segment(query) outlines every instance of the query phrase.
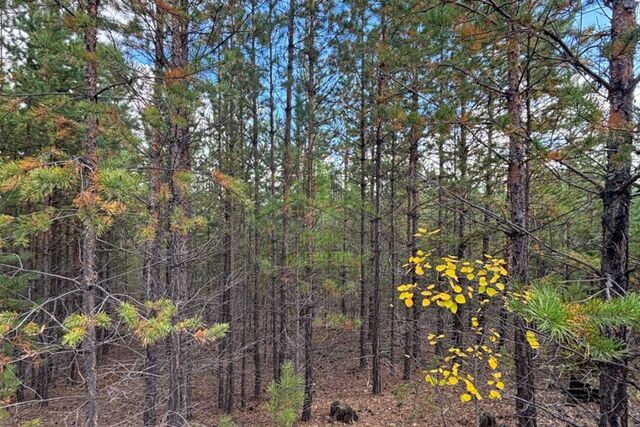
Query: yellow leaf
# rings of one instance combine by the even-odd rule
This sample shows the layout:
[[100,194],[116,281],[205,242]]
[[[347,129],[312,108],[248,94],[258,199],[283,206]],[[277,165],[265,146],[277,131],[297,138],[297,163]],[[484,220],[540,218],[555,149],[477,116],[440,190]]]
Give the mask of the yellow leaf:
[[488,288],[487,287],[486,292],[489,297],[491,297],[495,296],[498,292],[493,288]]
[[493,370],[497,369],[498,365],[498,362],[496,358],[494,357],[490,357],[488,360],[489,367]]
[[496,383],[496,387],[501,390],[505,389],[504,388],[504,383],[499,381],[499,382]]
[[424,275],[424,271],[421,265],[417,264],[415,268],[415,272],[418,276],[422,276]]
[[450,302],[451,304],[449,308],[450,311],[454,314],[456,314],[458,310],[458,305],[456,303]]
[[470,394],[466,393],[465,393],[461,395],[460,400],[464,403],[471,401],[472,397]]
[[501,395],[498,391],[494,390],[491,390],[489,394],[489,398],[493,400],[500,399],[501,399],[502,396]]
[[526,334],[526,338],[531,348],[535,350],[539,348],[539,343],[534,332],[532,331],[527,331]]
[[455,376],[451,376],[449,377],[448,378],[448,383],[451,385],[455,385],[460,381]]
[[459,294],[455,296],[455,302],[458,304],[465,304],[466,302],[465,296],[463,294]]
[[422,301],[422,306],[425,307],[429,306],[431,302],[429,298],[424,298]]
[[411,307],[413,306],[413,300],[412,298],[408,298],[404,300],[406,307],[410,308]]
[[433,298],[433,300],[439,300],[437,299],[445,300],[449,300],[451,299],[450,295],[444,292],[443,292],[436,294]]

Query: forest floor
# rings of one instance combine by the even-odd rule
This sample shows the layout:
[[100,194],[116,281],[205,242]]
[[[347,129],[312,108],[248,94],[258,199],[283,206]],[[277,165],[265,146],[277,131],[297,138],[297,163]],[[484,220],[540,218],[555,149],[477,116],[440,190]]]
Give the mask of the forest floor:
[[[507,385],[503,400],[461,403],[459,397],[462,389],[454,388],[435,389],[423,381],[423,367],[416,367],[411,382],[402,381],[402,354],[396,354],[397,364],[394,374],[386,359],[383,364],[383,394],[372,396],[369,380],[370,369],[361,370],[357,368],[357,332],[327,329],[319,329],[316,334],[318,341],[316,380],[312,421],[303,425],[311,427],[332,425],[329,410],[332,401],[339,400],[352,406],[359,416],[358,426],[379,427],[421,426],[432,427],[474,426],[476,413],[489,412],[497,416],[499,425],[510,426],[516,425],[513,415],[513,395],[509,385],[510,373],[505,371]],[[127,342],[120,348],[112,348],[100,364],[100,402],[101,426],[140,426],[143,403],[143,382],[139,374],[141,354],[125,349]],[[81,425],[82,416],[83,388],[81,384],[73,385],[63,379],[52,387],[49,404],[44,408],[38,403],[22,404],[11,410],[12,417],[4,421],[5,426],[19,426],[26,421],[40,418],[42,427]],[[540,383],[538,401],[545,409],[539,411],[539,426],[596,426],[597,403],[578,406],[568,405],[565,396]],[[205,365],[207,353],[200,350],[194,360],[194,366],[203,366],[194,377],[194,420],[189,425],[215,427],[222,414],[217,408],[215,366]],[[263,383],[262,399],[255,400],[250,398],[244,408],[239,407],[231,416],[238,426],[272,426],[266,407],[266,390],[268,380]],[[247,379],[248,396],[253,394],[253,368],[249,365]],[[239,362],[236,369],[237,376],[236,391],[240,388]],[[272,369],[265,367],[262,376],[269,377]],[[429,350],[425,349],[424,360],[431,360]],[[559,421],[557,417],[551,418],[549,413],[554,413],[567,421]],[[637,399],[631,406],[638,408]],[[166,402],[161,402],[160,414]],[[166,384],[161,384],[162,389],[166,391]]]

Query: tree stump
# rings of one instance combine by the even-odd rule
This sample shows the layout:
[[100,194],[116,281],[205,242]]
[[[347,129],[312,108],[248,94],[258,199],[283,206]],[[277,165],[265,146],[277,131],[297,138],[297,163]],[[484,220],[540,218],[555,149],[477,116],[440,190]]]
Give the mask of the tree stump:
[[484,412],[481,416],[479,420],[479,427],[498,427],[498,425],[495,417],[491,414]]
[[358,416],[356,412],[347,404],[339,401],[335,401],[331,404],[330,411],[330,415],[333,421],[339,421],[346,424],[350,424],[358,421]]

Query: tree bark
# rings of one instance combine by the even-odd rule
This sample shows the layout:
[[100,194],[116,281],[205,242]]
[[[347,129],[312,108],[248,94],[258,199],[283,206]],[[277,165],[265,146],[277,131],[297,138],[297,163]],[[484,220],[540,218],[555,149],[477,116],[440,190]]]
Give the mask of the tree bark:
[[[95,287],[97,282],[96,259],[96,253],[97,237],[94,225],[88,220],[83,224],[82,243],[82,264],[81,281],[83,292],[83,307],[84,313],[89,319],[86,336],[83,342],[84,373],[87,392],[86,413],[86,427],[97,427],[99,422],[98,411],[98,391],[96,357],[97,342],[95,325],[92,320],[95,316]],[[99,0],[88,0],[86,7],[86,13],[89,19],[84,31],[85,52],[87,56],[86,79],[86,96],[94,110],[88,112],[86,120],[86,138],[84,144],[84,153],[82,173],[83,192],[91,203],[97,203],[97,178],[98,166],[97,149],[98,119],[96,113],[98,99],[97,92],[97,58],[96,54],[97,40],[97,27]]]
[[[507,180],[512,228],[509,235],[510,275],[513,284],[526,286],[528,278],[529,248],[527,212],[527,204],[528,200],[526,180],[526,157],[528,136],[522,122],[523,101],[520,87],[523,75],[518,38],[519,26],[513,21],[509,21],[507,27],[508,83],[507,104],[511,125],[509,136],[509,176]],[[527,325],[521,317],[515,316],[515,331],[514,335],[516,382],[516,413],[519,427],[533,427],[537,425],[534,381],[533,358],[532,350],[525,337]]]
[[[460,115],[460,128],[457,157],[459,164],[459,182],[458,193],[466,200],[467,176],[468,146],[467,139],[466,116],[467,112],[464,99],[461,104]],[[465,258],[467,249],[465,231],[466,233],[466,219],[468,212],[468,207],[466,203],[461,203],[458,214],[458,225],[457,229],[458,235],[458,245],[456,254],[459,260]],[[455,346],[459,348],[463,346],[464,332],[465,305],[459,305],[458,310],[453,317],[453,341]],[[465,278],[460,276],[460,284],[464,290],[466,287]]]
[[[259,129],[258,116],[258,100],[260,89],[259,83],[255,83],[254,94],[252,101],[252,142],[254,207],[253,246],[252,263],[253,269],[252,276],[253,282],[252,313],[253,343],[252,348],[254,368],[254,386],[253,395],[256,400],[260,397],[262,380],[260,345],[262,341],[259,330],[260,310],[261,304],[259,284],[260,274],[260,265],[259,261],[260,253],[260,237],[258,227],[261,203],[260,198],[259,157],[258,146]],[[254,23],[251,54],[253,69],[257,71],[256,46],[256,40],[258,36],[255,26],[256,12],[256,1],[252,1],[252,12],[254,19]]]
[[[416,255],[417,247],[415,234],[418,232],[419,211],[418,207],[419,203],[418,182],[419,143],[420,135],[418,124],[416,121],[418,117],[418,94],[414,84],[411,94],[411,106],[412,120],[410,128],[409,147],[409,153],[407,191],[408,198],[407,217],[407,245],[408,251],[412,257]],[[411,377],[411,370],[413,358],[417,355],[414,348],[420,344],[414,342],[419,335],[419,316],[418,307],[414,306],[411,312],[407,312],[404,339],[403,379],[408,381]],[[416,273],[412,270],[409,274],[409,283],[415,283],[417,279]],[[414,70],[414,80],[416,79]]]
[[[386,64],[382,58],[378,66],[378,81],[376,111],[375,157],[374,166],[375,181],[374,205],[375,213],[373,225],[373,258],[374,264],[373,291],[372,324],[371,338],[372,342],[372,391],[374,395],[381,394],[380,361],[380,291],[381,260],[380,233],[382,168],[381,161],[384,138],[384,133],[382,111],[384,103],[386,79]],[[381,16],[381,44],[386,43],[386,21],[384,16]]]
[[[190,208],[189,197],[181,181],[191,168],[190,152],[189,111],[184,98],[172,106],[169,121],[170,157],[168,182],[170,194],[169,207],[171,221],[169,233],[168,268],[168,292],[177,309],[174,321],[181,321],[184,317],[188,295],[188,279],[189,235],[182,222],[190,217]],[[189,418],[190,406],[185,355],[185,338],[181,332],[175,331],[170,335],[169,366],[169,394],[167,422],[171,426],[182,426]],[[187,78],[180,75],[186,72],[188,62],[188,0],[180,0],[178,7],[183,13],[172,16],[171,25],[172,36],[170,69],[179,77],[169,82],[179,94],[188,91]]]
[[[160,195],[162,179],[161,173],[162,169],[162,145],[161,132],[154,127],[151,131],[149,184],[150,186],[149,213],[153,228],[153,234],[146,246],[145,263],[145,294],[147,300],[156,301],[159,297],[159,288],[161,261],[161,249],[163,230],[161,226],[160,209]],[[143,415],[143,423],[145,427],[155,426],[157,422],[157,412],[156,408],[158,395],[157,387],[158,365],[157,367],[158,350],[157,345],[151,344],[145,350],[145,403]],[[160,89],[162,73],[164,66],[164,33],[163,28],[164,22],[160,9],[156,7],[153,13],[155,26],[154,41],[154,55],[155,59],[154,76],[154,102],[156,109],[161,110],[160,95]],[[147,313],[150,317],[152,312]]]
[[315,73],[317,57],[315,42],[316,20],[316,8],[314,0],[307,1],[309,31],[306,43],[306,47],[308,59],[307,106],[307,126],[305,162],[306,188],[305,187],[306,207],[304,226],[306,243],[305,264],[305,278],[309,291],[304,297],[302,310],[304,337],[305,398],[303,404],[302,421],[309,421],[311,417],[311,408],[313,396],[314,351],[313,334],[313,324],[316,293],[314,275],[314,240],[313,236],[314,220],[315,174],[314,167],[316,120],[315,116],[316,102],[316,88]]
[[[613,0],[609,3],[612,10],[611,27],[612,53],[610,53],[609,132],[606,150],[607,154],[607,169],[603,194],[601,273],[600,287],[603,298],[610,299],[625,295],[629,288],[628,278],[629,240],[629,207],[631,202],[630,179],[631,153],[633,149],[633,101],[635,85],[633,81],[634,59],[636,40],[632,35],[637,29],[636,16],[636,0]],[[619,359],[600,365],[600,427],[625,427],[629,425],[627,384],[628,370],[628,360]],[[605,329],[608,338],[627,344],[627,332],[625,328]]]
[[[360,178],[359,182],[360,194],[359,242],[359,259],[360,263],[359,286],[359,297],[360,301],[359,312],[360,319],[359,338],[359,365],[360,369],[364,369],[367,364],[365,344],[366,344],[367,332],[366,322],[367,320],[367,304],[365,256],[365,230],[366,186],[366,136],[365,83],[366,74],[365,71],[365,56],[364,51],[361,54],[360,87],[359,132],[359,155]],[[360,44],[362,44],[364,39],[362,33],[365,29],[362,27],[359,37]],[[362,11],[361,18],[364,26],[365,16],[364,11]]]
[[282,270],[279,291],[279,310],[280,314],[279,337],[279,344],[278,377],[282,365],[287,358],[291,357],[288,342],[288,308],[286,293],[292,282],[288,264],[289,246],[289,238],[291,215],[290,196],[292,160],[291,146],[292,136],[292,102],[294,51],[295,21],[295,0],[290,0],[287,18],[288,33],[285,99],[285,124],[283,144],[283,168],[282,197],[283,201],[282,222],[281,264]]

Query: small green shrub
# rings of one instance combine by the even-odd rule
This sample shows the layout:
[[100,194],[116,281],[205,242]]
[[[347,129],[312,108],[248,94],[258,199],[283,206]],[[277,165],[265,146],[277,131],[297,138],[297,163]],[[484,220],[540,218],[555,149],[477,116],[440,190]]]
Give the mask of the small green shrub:
[[268,406],[268,411],[274,424],[279,427],[291,427],[295,425],[302,407],[304,400],[304,381],[301,375],[295,373],[292,361],[288,361],[283,364],[280,379],[276,382],[272,382],[268,388],[269,399]]
[[227,415],[224,415],[218,422],[217,427],[235,427],[237,426],[235,422],[233,420],[231,416]]

